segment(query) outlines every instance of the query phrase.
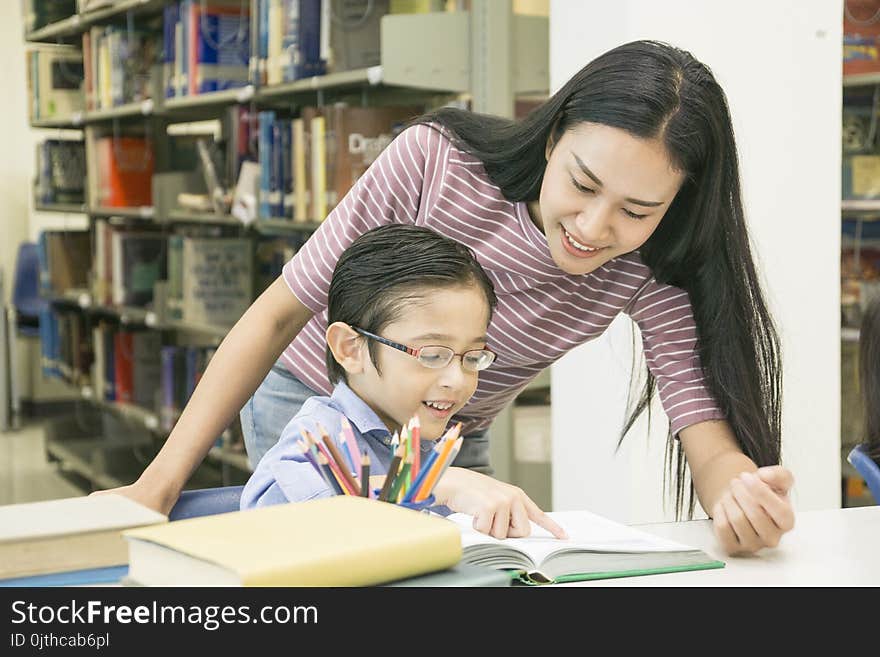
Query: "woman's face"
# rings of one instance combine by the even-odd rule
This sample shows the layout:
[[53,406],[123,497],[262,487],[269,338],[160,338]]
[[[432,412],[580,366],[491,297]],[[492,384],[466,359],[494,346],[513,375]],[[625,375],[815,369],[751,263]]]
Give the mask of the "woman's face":
[[658,140],[642,140],[623,130],[599,124],[583,123],[566,131],[556,144],[548,145],[547,164],[538,203],[531,203],[529,209],[536,224],[546,235],[551,254],[558,267],[569,274],[587,274],[614,258],[640,248],[656,229],[684,180],[684,174],[671,167],[664,145]]

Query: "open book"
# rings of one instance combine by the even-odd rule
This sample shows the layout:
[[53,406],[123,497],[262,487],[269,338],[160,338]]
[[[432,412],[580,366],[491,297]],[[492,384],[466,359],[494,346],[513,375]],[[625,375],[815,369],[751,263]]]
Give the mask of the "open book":
[[466,563],[516,571],[520,581],[526,584],[546,584],[724,567],[724,563],[695,548],[662,538],[585,511],[566,511],[547,514],[565,529],[569,536],[569,540],[559,540],[533,522],[531,536],[524,538],[497,539],[472,529],[473,516],[457,513],[447,517],[459,526],[462,536],[462,562]]

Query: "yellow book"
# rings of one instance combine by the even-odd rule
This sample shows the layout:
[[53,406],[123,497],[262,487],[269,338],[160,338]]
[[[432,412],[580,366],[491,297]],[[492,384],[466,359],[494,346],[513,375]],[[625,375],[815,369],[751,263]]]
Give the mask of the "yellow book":
[[382,502],[351,496],[329,498],[183,520],[160,526],[127,531],[124,535],[129,542],[129,583],[162,586],[365,586],[383,583],[448,568],[458,563],[461,557],[461,540],[458,528],[447,520]]
[[308,191],[306,173],[306,152],[304,119],[300,118],[292,119],[292,163],[294,194],[294,222],[308,222]]
[[107,494],[103,495],[58,499],[40,502],[0,506],[0,578],[12,578],[122,565],[127,564],[128,552],[126,543],[122,536],[123,530],[149,525],[167,523],[167,517],[120,495]]

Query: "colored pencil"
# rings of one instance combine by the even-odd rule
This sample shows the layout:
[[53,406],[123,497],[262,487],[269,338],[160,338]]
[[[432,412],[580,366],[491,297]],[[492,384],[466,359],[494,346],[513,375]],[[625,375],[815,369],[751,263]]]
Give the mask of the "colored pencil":
[[412,472],[417,476],[420,472],[420,453],[421,449],[420,442],[420,424],[417,415],[414,415],[410,422],[410,426],[413,446],[413,452],[414,456]]
[[369,456],[366,450],[364,450],[361,460],[361,496],[369,498],[370,496],[370,484],[369,477],[371,461]]
[[426,460],[425,459],[424,465],[417,474],[410,489],[404,497],[404,502],[411,502],[416,496],[425,479],[432,466],[438,457],[442,447],[439,441],[434,447]]
[[354,458],[356,458],[359,453],[357,442],[350,424],[347,418],[343,415],[341,422],[341,430],[353,460],[352,463],[352,472],[356,472]]
[[355,489],[351,488],[349,484],[344,480],[343,471],[338,465],[333,456],[324,443],[316,441],[316,446],[320,454],[322,454],[328,462],[328,465],[332,473],[337,481],[343,489],[344,494],[356,495],[359,490],[359,486]]
[[452,460],[451,454],[456,443],[461,439],[457,437],[455,440],[447,439],[444,444],[441,453],[433,464],[431,470],[426,477],[415,499],[417,503],[427,498],[438,480],[445,469],[445,465]]
[[412,456],[410,453],[406,458],[402,467],[396,477],[389,494],[389,498],[391,501],[396,503],[400,501],[402,492],[403,485],[410,470],[412,465]]
[[341,474],[351,492],[352,495],[358,495],[360,491],[361,486],[351,474],[333,440],[322,426],[318,424],[318,428],[324,444],[338,465]]
[[345,465],[350,473],[355,474],[357,473],[358,469],[355,464],[354,455],[350,453],[348,446],[340,434],[338,441],[338,446],[342,454],[345,458]]
[[329,483],[338,496],[346,494],[342,487],[333,475],[326,456],[322,451],[318,456],[318,462],[325,473],[324,477]]
[[398,446],[391,461],[378,497],[379,501],[388,501],[389,494],[394,480],[402,459],[402,448]]

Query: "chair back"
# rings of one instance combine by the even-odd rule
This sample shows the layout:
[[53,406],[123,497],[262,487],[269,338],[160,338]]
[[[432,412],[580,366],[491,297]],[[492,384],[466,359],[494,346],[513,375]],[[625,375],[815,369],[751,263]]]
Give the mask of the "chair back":
[[863,445],[858,445],[850,451],[847,457],[848,462],[858,471],[865,481],[876,503],[880,504],[880,467],[866,452]]
[[239,510],[240,499],[244,485],[188,490],[182,492],[177,502],[168,515],[171,521],[235,511]]

